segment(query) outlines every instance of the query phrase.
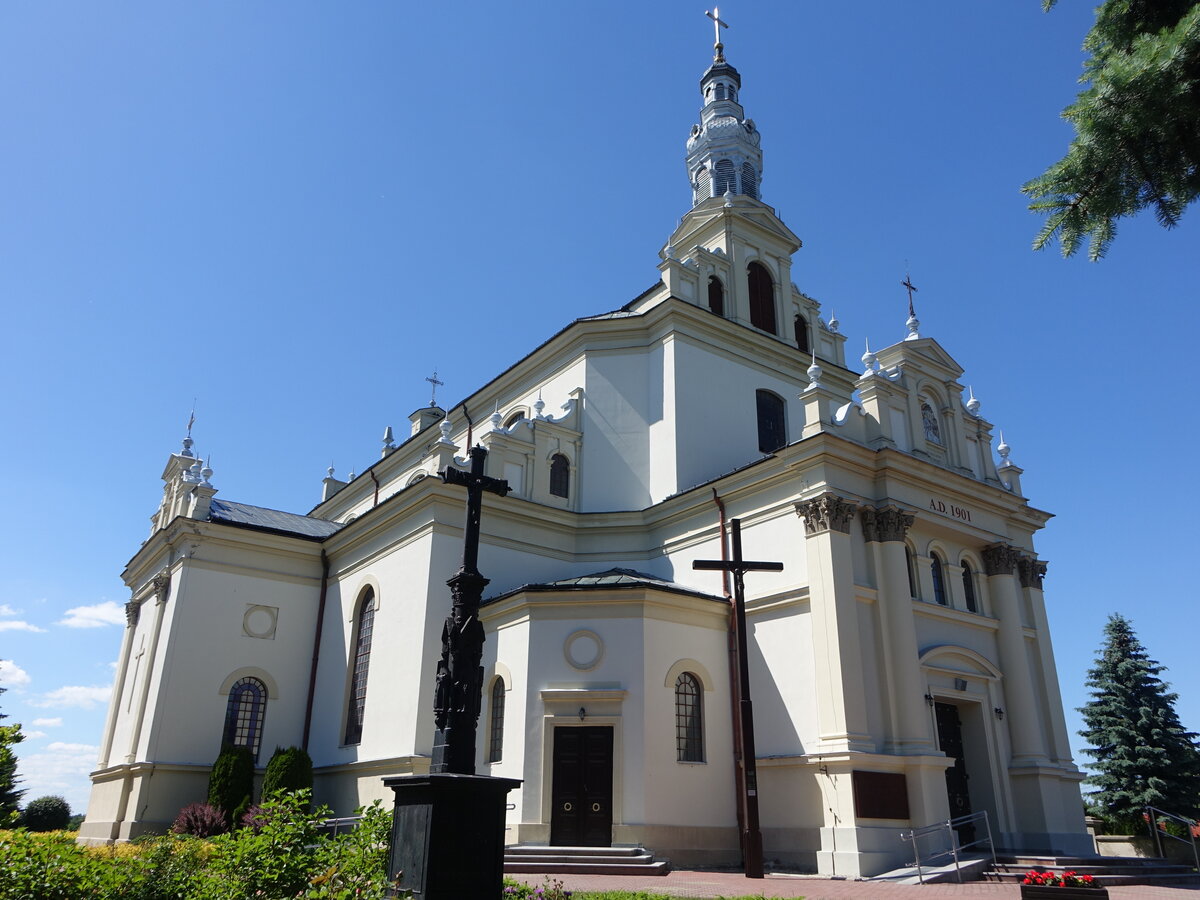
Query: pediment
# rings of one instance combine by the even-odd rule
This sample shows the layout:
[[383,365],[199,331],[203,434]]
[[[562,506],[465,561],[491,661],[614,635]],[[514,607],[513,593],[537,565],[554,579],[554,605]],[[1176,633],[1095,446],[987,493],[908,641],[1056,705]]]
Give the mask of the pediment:
[[957,380],[965,371],[949,353],[933,338],[920,338],[912,341],[902,341],[879,352],[878,356],[881,363],[889,366],[901,361],[905,362],[908,369],[919,369],[932,363],[931,368],[935,367],[943,371],[938,374],[949,373],[949,380]]
[[770,207],[761,204],[726,207],[717,201],[710,201],[712,205],[703,204],[687,213],[669,240],[680,252],[698,243],[704,244],[708,236],[723,232],[729,219],[732,229],[749,229],[766,233],[776,240],[788,245],[786,251],[789,256],[802,246],[802,240],[782,222]]

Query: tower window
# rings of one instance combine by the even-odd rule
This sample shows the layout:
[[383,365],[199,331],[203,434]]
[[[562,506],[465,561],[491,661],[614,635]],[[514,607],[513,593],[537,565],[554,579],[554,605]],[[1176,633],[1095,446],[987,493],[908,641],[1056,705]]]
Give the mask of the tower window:
[[761,263],[751,262],[747,268],[748,277],[751,325],[773,334],[777,334],[773,282],[768,270]]
[[252,677],[245,677],[238,680],[229,692],[223,736],[223,744],[248,748],[257,762],[265,717],[265,709],[268,696],[266,687],[259,679]]
[[722,100],[726,99],[726,85],[719,83],[716,86],[716,100]]
[[711,191],[711,175],[707,167],[702,167],[697,174],[695,189],[695,202],[698,203],[712,196]]
[[727,159],[717,160],[714,169],[714,196],[722,196],[727,192],[736,193],[736,172],[733,162]]
[[759,448],[760,452],[771,454],[787,444],[785,414],[785,404],[782,398],[772,392],[765,390],[757,390],[756,396]]
[[808,334],[808,323],[802,315],[797,314],[794,321],[795,339],[797,347],[801,352],[808,353],[810,349]]
[[375,600],[374,590],[368,587],[361,602],[356,624],[356,633],[352,666],[349,704],[347,712],[344,744],[360,744],[362,736],[368,673],[372,641]]
[[968,611],[973,612],[978,612],[978,603],[975,590],[974,577],[970,564],[964,561],[962,565],[962,576],[965,600]]
[[503,427],[506,429],[510,428],[518,422],[523,420],[527,417],[523,411],[517,411],[512,414],[504,423]]
[[488,762],[497,762],[502,759],[503,745],[503,731],[505,708],[505,687],[503,678],[498,677],[494,680],[491,692],[490,731]]
[[677,743],[677,760],[681,762],[704,762],[701,691],[697,677],[689,672],[683,672],[677,678],[675,688],[676,731]]
[[742,189],[741,193],[754,199],[758,199],[758,182],[756,170],[751,163],[747,162],[742,165]]
[[943,444],[940,434],[940,430],[936,414],[928,402],[921,402],[921,415],[923,428],[926,440],[939,445]]
[[937,553],[931,553],[931,571],[934,599],[939,605],[947,606],[948,602],[945,582],[943,562]]
[[724,291],[722,283],[718,277],[714,275],[709,277],[708,288],[708,302],[710,310],[717,315],[724,316]]
[[567,499],[569,495],[569,482],[570,466],[568,458],[561,454],[555,454],[550,460],[549,485],[549,491],[551,495]]

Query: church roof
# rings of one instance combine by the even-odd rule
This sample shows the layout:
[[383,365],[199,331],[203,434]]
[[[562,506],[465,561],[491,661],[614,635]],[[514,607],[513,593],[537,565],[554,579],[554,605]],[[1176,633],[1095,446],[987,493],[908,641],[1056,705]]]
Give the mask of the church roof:
[[649,588],[722,602],[728,602],[723,598],[648,574],[625,568],[613,568],[602,572],[544,583],[526,584],[484,601],[490,603],[524,592],[570,592],[574,591]]
[[323,519],[213,498],[210,507],[210,521],[218,522],[304,538],[320,540],[330,536],[342,528],[344,524]]

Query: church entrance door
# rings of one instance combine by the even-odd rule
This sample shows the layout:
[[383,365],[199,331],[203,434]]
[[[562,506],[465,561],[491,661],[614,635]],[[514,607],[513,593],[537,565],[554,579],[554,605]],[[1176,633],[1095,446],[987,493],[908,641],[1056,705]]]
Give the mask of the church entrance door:
[[[957,705],[938,702],[935,709],[940,749],[949,757],[954,758],[954,765],[945,772],[950,813],[952,818],[969,815],[972,811],[970,799],[961,720]],[[960,844],[965,844],[975,840],[975,828],[971,823],[957,827]]]
[[559,727],[554,729],[551,830],[550,843],[557,846],[610,846],[612,820],[613,728],[608,726],[587,726],[583,727]]

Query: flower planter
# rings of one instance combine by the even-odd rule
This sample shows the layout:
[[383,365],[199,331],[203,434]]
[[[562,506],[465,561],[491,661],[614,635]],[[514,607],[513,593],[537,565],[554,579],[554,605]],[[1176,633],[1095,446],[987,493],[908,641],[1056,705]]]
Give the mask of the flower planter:
[[1108,900],[1108,891],[1106,887],[1092,887],[1031,885],[1021,884],[1021,897],[1025,900],[1071,900]]

